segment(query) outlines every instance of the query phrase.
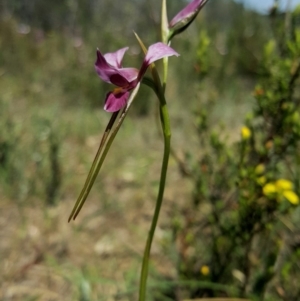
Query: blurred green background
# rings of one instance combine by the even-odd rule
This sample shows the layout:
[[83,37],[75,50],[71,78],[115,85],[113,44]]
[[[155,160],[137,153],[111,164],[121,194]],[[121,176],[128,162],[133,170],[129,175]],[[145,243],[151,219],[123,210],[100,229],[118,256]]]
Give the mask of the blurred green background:
[[[101,82],[94,70],[97,46],[104,54],[129,45],[124,61],[124,66],[140,67],[143,56],[132,31],[136,31],[147,45],[160,40],[160,1],[133,0],[129,1],[93,0],[0,0],[0,267],[0,300],[136,300],[142,254],[153,211],[159,176],[162,152],[162,141],[158,123],[157,100],[147,87],[143,87],[117,137],[85,206],[76,221],[68,224],[67,219],[88,172],[110,114],[103,111],[105,93],[112,87]],[[244,8],[242,4],[229,0],[209,1],[188,30],[173,40],[172,46],[181,56],[170,60],[167,100],[171,114],[173,155],[171,159],[164,204],[153,248],[149,285],[149,300],[181,300],[204,297],[248,297],[254,300],[300,300],[300,294],[289,280],[291,266],[295,269],[293,279],[299,281],[299,246],[291,254],[296,257],[287,261],[284,281],[271,282],[274,273],[262,274],[268,280],[243,280],[251,270],[239,258],[239,248],[235,257],[242,267],[227,267],[229,271],[218,278],[209,259],[212,246],[206,239],[215,230],[204,221],[212,219],[211,206],[204,202],[191,221],[191,211],[196,200],[197,188],[203,187],[198,174],[207,167],[197,163],[198,157],[205,158],[207,146],[201,142],[202,132],[198,130],[205,117],[205,132],[228,146],[216,156],[215,166],[223,166],[225,153],[241,140],[240,131],[245,119],[256,107],[254,88],[263,73],[262,66],[265,44],[282,30],[291,17],[271,8],[269,15],[262,15]],[[279,252],[261,260],[257,254],[247,254],[255,274],[271,257]],[[169,0],[168,13],[170,19],[187,3],[182,0]],[[285,227],[278,227],[273,240],[277,246],[284,245]],[[236,187],[235,178],[230,178],[226,192],[219,200],[226,199]],[[185,167],[190,161],[197,177],[189,177]],[[292,221],[284,215],[281,220],[295,231]],[[206,179],[205,190],[213,192],[212,180]],[[239,209],[230,203],[228,207],[233,215]],[[261,240],[252,240],[251,244],[261,244]],[[222,240],[221,247],[226,249],[227,242]],[[299,210],[293,207],[295,216],[299,216]],[[193,232],[199,226],[202,234]],[[220,149],[219,141],[214,147]]]

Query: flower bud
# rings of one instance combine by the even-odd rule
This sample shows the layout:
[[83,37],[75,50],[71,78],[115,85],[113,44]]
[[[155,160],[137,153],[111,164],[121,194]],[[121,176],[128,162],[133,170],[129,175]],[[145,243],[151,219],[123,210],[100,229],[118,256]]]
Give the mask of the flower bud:
[[169,41],[177,34],[178,34],[185,30],[192,22],[194,20],[201,9],[205,4],[208,0],[194,0],[191,2],[174,17],[169,24],[169,31],[170,29],[169,37]]
[[251,130],[246,126],[243,126],[241,129],[241,135],[243,140],[247,140],[250,139],[250,138],[252,134]]

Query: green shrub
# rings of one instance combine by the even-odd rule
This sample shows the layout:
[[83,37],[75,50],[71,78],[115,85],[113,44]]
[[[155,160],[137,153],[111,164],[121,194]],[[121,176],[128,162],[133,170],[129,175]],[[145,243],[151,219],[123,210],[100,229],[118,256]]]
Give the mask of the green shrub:
[[[300,278],[300,269],[295,263],[299,258],[300,245],[298,235],[300,231],[298,219],[299,215],[300,171],[299,167],[300,157],[300,101],[299,88],[300,66],[300,32],[295,20],[295,13],[286,32],[282,31],[283,17],[278,15],[273,29],[276,34],[265,46],[259,70],[260,78],[254,92],[256,103],[252,111],[247,116],[238,141],[232,144],[225,141],[222,127],[217,131],[209,122],[210,103],[205,105],[196,112],[196,123],[200,149],[198,154],[186,151],[185,159],[177,159],[182,175],[190,178],[194,185],[194,197],[182,210],[184,215],[176,214],[173,221],[180,219],[180,223],[173,222],[174,238],[177,242],[178,272],[179,281],[197,282],[192,288],[186,285],[179,286],[181,292],[190,298],[209,296],[249,297],[255,300],[280,300],[284,294],[284,300],[298,300],[300,291],[296,279]],[[223,289],[216,284],[226,285]],[[198,50],[202,52],[203,42]]]

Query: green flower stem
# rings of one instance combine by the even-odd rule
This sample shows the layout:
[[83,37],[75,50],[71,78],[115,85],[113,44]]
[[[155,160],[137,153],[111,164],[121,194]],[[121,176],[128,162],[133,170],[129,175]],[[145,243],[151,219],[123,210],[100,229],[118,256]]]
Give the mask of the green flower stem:
[[162,42],[166,44],[168,43],[169,29],[169,25],[167,13],[167,9],[166,0],[162,0],[161,17],[161,36]]
[[145,301],[146,293],[147,278],[148,274],[149,266],[150,252],[153,239],[163,199],[164,192],[169,159],[170,151],[171,131],[170,127],[169,116],[166,102],[164,97],[160,98],[160,113],[161,121],[164,137],[164,150],[161,171],[159,189],[154,213],[150,229],[145,247],[143,260],[142,265],[140,285],[139,296],[139,301]]
[[[162,0],[161,19],[161,34],[162,42],[169,45],[170,47],[170,41],[168,44],[169,28],[169,24],[167,14],[167,9],[166,0]],[[168,57],[164,57],[163,60],[163,68],[164,72],[163,77],[163,92],[165,92],[167,80],[168,72]]]
[[[150,65],[153,81],[146,79],[145,78],[144,83],[153,89],[159,99],[160,107],[159,106],[161,124],[164,138],[164,147],[163,156],[160,179],[159,189],[156,202],[155,209],[150,228],[148,235],[143,258],[141,273],[139,292],[139,301],[145,301],[146,298],[147,282],[149,267],[150,255],[151,247],[157,224],[161,207],[163,201],[169,158],[170,154],[171,132],[170,122],[165,95],[165,91],[167,76],[168,60],[164,60],[164,71],[163,84],[162,84],[154,63]],[[163,0],[163,9],[162,18],[165,25],[166,23],[166,6],[166,2],[167,1]],[[146,48],[140,38],[136,35],[141,47],[145,53],[147,52]],[[162,27],[162,39],[167,36],[167,32]]]
[[[164,148],[159,187],[154,214],[153,217],[144,252],[143,260],[142,265],[140,285],[139,296],[139,301],[145,301],[146,295],[147,279],[148,275],[150,255],[151,247],[154,235],[158,220],[163,198],[166,180],[169,159],[170,153],[171,133],[170,120],[164,93],[165,91],[165,82],[162,87],[158,73],[154,65],[151,68],[155,88],[152,88],[157,95],[160,103],[160,118],[163,132],[164,140]],[[164,64],[165,68],[168,66]]]
[[163,60],[163,72],[164,70],[163,75],[163,90],[165,93],[167,80],[168,74],[168,57],[165,57]]

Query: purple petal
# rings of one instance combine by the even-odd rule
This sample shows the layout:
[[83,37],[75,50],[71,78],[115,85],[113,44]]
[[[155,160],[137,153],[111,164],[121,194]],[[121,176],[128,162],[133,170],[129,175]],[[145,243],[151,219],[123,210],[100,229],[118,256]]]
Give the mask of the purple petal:
[[171,21],[169,25],[170,29],[171,28],[176,25],[176,24],[185,20],[188,22],[189,18],[194,19],[202,7],[207,1],[208,0],[194,0],[191,2],[174,17]]
[[179,56],[179,54],[173,49],[165,44],[161,42],[159,42],[154,44],[149,47],[146,55],[138,75],[138,81],[142,78],[147,69],[150,64],[162,58],[175,55],[175,56]]
[[129,83],[133,81],[137,78],[139,71],[138,69],[134,68],[122,68],[117,70],[118,74],[126,79]]
[[[138,70],[134,68],[118,68],[111,65],[110,65],[106,59],[106,55],[102,55],[100,51],[98,49],[97,52],[97,59],[95,63],[95,69],[100,78],[104,81],[108,83],[112,83],[120,87],[124,87],[129,85],[129,83],[130,83],[136,79],[138,75]],[[118,59],[123,56],[122,55],[121,50],[123,51],[123,54],[126,50],[126,48],[123,48],[115,53],[115,59],[118,55]],[[113,59],[109,56],[109,60]],[[113,62],[117,64],[117,61]],[[111,56],[111,54],[108,55]]]
[[118,111],[124,107],[127,103],[127,101],[129,97],[129,92],[126,90],[116,89],[112,92],[109,92],[106,97],[104,109],[105,110],[108,112],[114,112]]
[[111,83],[112,83],[117,86],[119,87],[123,87],[124,88],[128,86],[129,86],[129,82],[124,77],[118,73],[114,73],[116,74],[112,74],[110,78]]
[[97,59],[95,63],[95,69],[101,79],[106,82],[111,83],[110,78],[112,75],[116,73],[116,68],[107,63],[106,59],[105,58],[99,50],[97,48]]
[[114,67],[119,68],[121,68],[121,64],[123,57],[125,53],[128,49],[128,47],[127,47],[120,49],[115,52],[110,53],[106,53],[104,56],[105,59],[107,63]]
[[144,60],[144,63],[148,65],[162,58],[171,56],[176,55],[174,56],[179,56],[179,55],[175,50],[163,43],[159,42],[152,45],[148,48],[148,51]]

